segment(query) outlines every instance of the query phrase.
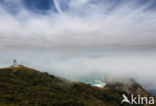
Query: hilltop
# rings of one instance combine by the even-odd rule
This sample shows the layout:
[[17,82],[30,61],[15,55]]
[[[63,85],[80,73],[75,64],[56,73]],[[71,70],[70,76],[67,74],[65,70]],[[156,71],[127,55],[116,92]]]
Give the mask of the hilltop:
[[[86,84],[79,82],[74,82],[52,75],[47,74],[49,73],[44,72],[40,72],[36,70],[23,66],[19,66],[15,67],[11,67],[5,68],[0,69],[0,105],[4,106],[9,104],[24,105],[37,105],[68,106],[120,106],[121,101],[122,99],[122,95],[123,93],[128,95],[129,94],[120,89],[117,89],[113,87],[104,88],[100,88],[92,86],[88,84]],[[128,106],[128,104],[125,104],[125,106]]]

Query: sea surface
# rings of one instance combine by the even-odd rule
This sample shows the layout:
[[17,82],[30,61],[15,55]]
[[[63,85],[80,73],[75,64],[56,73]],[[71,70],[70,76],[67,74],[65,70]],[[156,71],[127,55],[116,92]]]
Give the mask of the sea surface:
[[151,89],[147,91],[153,96],[156,96],[156,89]]

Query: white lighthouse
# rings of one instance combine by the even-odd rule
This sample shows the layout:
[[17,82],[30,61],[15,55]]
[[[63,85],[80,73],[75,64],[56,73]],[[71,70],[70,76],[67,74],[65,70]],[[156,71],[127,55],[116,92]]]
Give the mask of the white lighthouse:
[[15,58],[13,61],[13,66],[16,67],[17,65],[17,60]]

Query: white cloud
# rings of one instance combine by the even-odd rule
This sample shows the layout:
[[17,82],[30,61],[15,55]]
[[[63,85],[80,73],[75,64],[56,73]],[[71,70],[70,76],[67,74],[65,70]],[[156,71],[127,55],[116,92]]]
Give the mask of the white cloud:
[[[120,5],[114,6],[113,11],[109,11],[113,4],[108,3],[96,3],[96,6],[88,0],[83,1],[72,1],[68,3],[69,8],[68,11],[63,11],[59,6],[59,2],[57,2],[57,8],[61,13],[56,13],[52,11],[45,15],[37,14],[31,12],[27,10],[23,7],[17,15],[13,15],[9,13],[1,7],[0,10],[0,14],[4,14],[0,18],[0,41],[4,48],[9,49],[11,48],[7,46],[10,41],[11,45],[13,41],[15,46],[16,45],[14,49],[23,49],[22,45],[27,47],[24,48],[30,48],[34,47],[42,49],[45,48],[52,49],[56,48],[65,49],[70,49],[74,48],[78,50],[84,49],[95,48],[99,48],[99,50],[104,50],[109,48],[112,49],[135,49],[150,48],[155,49],[155,42],[156,36],[155,37],[156,18],[155,20],[156,15],[154,12],[148,11],[145,12],[145,9],[149,6],[151,2],[140,6],[136,6],[134,1],[124,3],[120,3]],[[26,41],[22,43],[21,41]],[[7,42],[7,44],[4,43]]]

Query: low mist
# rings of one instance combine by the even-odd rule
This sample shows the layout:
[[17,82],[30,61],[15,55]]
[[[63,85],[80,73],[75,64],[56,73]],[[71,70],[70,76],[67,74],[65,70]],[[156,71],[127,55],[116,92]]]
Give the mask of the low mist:
[[77,52],[49,52],[26,52],[22,51],[24,52],[1,52],[0,55],[0,67],[4,67],[11,66],[13,63],[13,59],[17,59],[18,63],[29,67],[34,68],[40,71],[45,72],[66,78],[72,80],[79,80],[82,78],[92,76],[96,76],[98,80],[103,79],[107,76],[111,79],[119,79],[121,78],[124,82],[123,78],[128,78],[126,77],[132,78],[136,80],[148,89],[152,88],[156,89],[156,83],[154,83],[156,79],[155,74],[156,76],[156,64],[155,59],[156,61],[156,57],[155,55],[156,51],[151,51],[147,52],[143,51],[127,52],[129,51],[123,52],[116,52],[112,51],[108,52]]

